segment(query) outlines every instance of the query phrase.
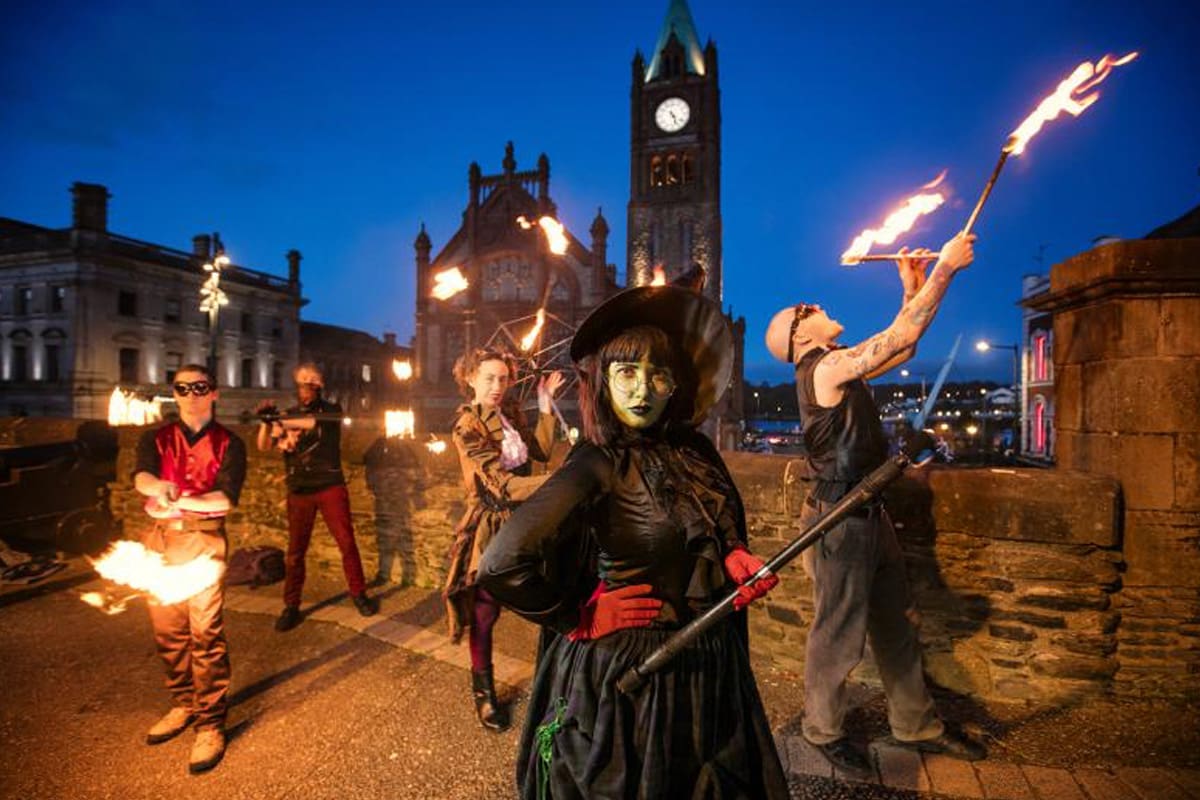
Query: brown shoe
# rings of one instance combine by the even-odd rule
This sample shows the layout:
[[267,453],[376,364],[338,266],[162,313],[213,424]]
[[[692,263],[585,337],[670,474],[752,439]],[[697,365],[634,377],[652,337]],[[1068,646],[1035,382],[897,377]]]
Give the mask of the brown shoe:
[[149,729],[146,736],[146,743],[152,745],[165,742],[175,737],[187,729],[194,717],[190,711],[182,707],[176,706],[168,712]]
[[189,761],[189,772],[193,774],[203,773],[213,768],[222,760],[226,746],[226,741],[224,731],[217,728],[204,728],[196,732],[196,737],[191,750]]

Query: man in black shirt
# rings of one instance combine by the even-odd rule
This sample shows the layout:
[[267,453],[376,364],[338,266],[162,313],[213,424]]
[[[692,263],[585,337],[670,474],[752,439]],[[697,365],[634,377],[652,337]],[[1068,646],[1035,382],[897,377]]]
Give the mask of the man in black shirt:
[[305,577],[305,561],[318,509],[338,546],[350,595],[361,615],[370,616],[378,612],[378,600],[367,595],[364,574],[351,520],[348,493],[340,462],[341,406],[322,400],[323,376],[316,364],[306,363],[298,366],[293,375],[297,389],[298,404],[286,410],[282,420],[261,424],[257,437],[257,447],[263,451],[275,446],[284,452],[288,492],[287,505],[289,531],[284,592],[284,609],[276,624],[276,631],[285,632],[295,627],[303,620],[299,609]]
[[[895,532],[880,501],[857,511],[826,534],[820,543],[804,552],[804,565],[814,584],[814,614],[806,650],[804,735],[832,764],[854,775],[874,774],[864,752],[847,740],[843,726],[847,708],[846,679],[862,657],[868,636],[889,703],[889,722],[896,745],[975,761],[986,756],[981,745],[949,732],[938,717],[926,686],[903,558]],[[924,272],[933,254],[920,249],[898,263],[905,296],[901,310],[889,327],[848,350],[836,344],[843,327],[818,305],[801,304],[778,311],[767,329],[766,346],[779,359],[794,364],[803,434],[816,477],[800,520],[802,529],[815,521],[887,458],[887,443],[867,380],[908,360],[937,310],[952,277],[973,262],[973,235],[959,235],[944,246],[927,280]]]

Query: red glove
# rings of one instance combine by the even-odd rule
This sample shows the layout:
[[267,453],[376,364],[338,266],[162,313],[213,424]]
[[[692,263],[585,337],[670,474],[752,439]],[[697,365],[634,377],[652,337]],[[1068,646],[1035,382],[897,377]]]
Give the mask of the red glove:
[[742,585],[760,570],[765,565],[763,561],[750,553],[745,547],[737,545],[726,556],[723,563],[726,574],[734,583],[739,584],[733,604],[735,610],[741,610],[755,600],[764,596],[779,583],[778,577],[771,574],[750,586]]
[[602,582],[583,608],[579,624],[567,637],[572,641],[597,639],[621,629],[648,626],[658,614],[664,601],[648,596],[653,587],[647,584],[633,585],[610,590]]

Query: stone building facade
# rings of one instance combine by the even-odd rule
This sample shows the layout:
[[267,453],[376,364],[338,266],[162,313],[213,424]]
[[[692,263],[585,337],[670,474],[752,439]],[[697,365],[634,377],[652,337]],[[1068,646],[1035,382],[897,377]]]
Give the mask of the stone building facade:
[[[451,375],[454,362],[467,348],[496,345],[517,353],[521,337],[533,327],[536,312],[543,307],[547,313],[539,348],[562,341],[561,356],[565,356],[565,343],[589,311],[617,290],[614,266],[607,263],[608,223],[599,211],[590,226],[590,246],[585,246],[567,229],[568,247],[563,255],[551,253],[541,228],[523,229],[517,222],[518,216],[533,221],[544,215],[557,217],[557,208],[550,195],[550,161],[543,153],[534,170],[518,171],[512,142],[507,144],[500,174],[484,175],[476,162],[468,168],[468,199],[461,226],[433,258],[433,244],[423,225],[416,239],[415,404],[418,430],[449,430],[455,408],[463,401]],[[446,299],[433,297],[438,274],[457,267],[469,283],[466,289]],[[570,363],[559,358],[558,365]]]
[[[208,315],[198,311],[199,289],[206,276],[200,266],[214,256],[214,240],[210,235],[197,235],[190,253],[120,235],[108,230],[108,190],[102,185],[75,183],[72,225],[58,230],[0,217],[0,414],[105,418],[110,394],[116,385],[147,397],[167,394],[166,386],[181,363],[206,363],[210,346]],[[299,345],[300,253],[289,252],[287,279],[232,264],[222,272],[221,286],[231,301],[220,312],[218,324],[218,377],[225,413],[253,407],[266,391],[289,384]]]
[[300,362],[314,362],[321,368],[325,380],[324,397],[340,404],[347,414],[382,418],[384,410],[407,407],[409,400],[409,381],[400,379],[393,368],[393,362],[411,362],[413,348],[397,345],[395,333],[385,333],[382,340],[362,331],[303,320],[300,324]]
[[1024,458],[1052,463],[1055,450],[1055,415],[1053,345],[1053,314],[1029,307],[1027,303],[1050,289],[1050,278],[1045,275],[1026,275],[1022,283],[1022,303],[1026,305],[1022,314],[1022,369],[1021,392],[1022,411],[1021,418],[1021,453]]

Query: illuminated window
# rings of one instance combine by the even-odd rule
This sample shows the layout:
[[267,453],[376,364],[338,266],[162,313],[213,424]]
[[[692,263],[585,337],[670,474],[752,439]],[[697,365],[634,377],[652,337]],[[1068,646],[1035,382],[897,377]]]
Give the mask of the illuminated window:
[[1046,450],[1048,421],[1046,417],[1046,403],[1044,397],[1038,395],[1034,400],[1034,407],[1032,417],[1032,452],[1039,454],[1045,454]]
[[362,382],[369,383],[371,380],[371,368],[370,364],[365,364],[365,363],[361,365]]
[[661,156],[652,156],[650,164],[650,186],[655,187],[664,185],[666,181],[663,160]]
[[1049,338],[1046,332],[1038,331],[1031,339],[1031,382],[1045,382],[1049,380],[1050,351],[1049,344]]

